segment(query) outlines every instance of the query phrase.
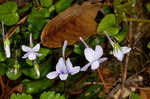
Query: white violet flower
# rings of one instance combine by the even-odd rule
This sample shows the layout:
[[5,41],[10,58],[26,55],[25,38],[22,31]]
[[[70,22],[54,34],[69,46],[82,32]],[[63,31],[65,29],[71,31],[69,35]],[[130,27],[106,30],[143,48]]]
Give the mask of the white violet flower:
[[107,58],[106,57],[102,58],[101,57],[103,54],[103,50],[101,46],[99,45],[96,46],[95,50],[94,50],[91,48],[89,48],[85,41],[80,37],[80,39],[84,44],[86,47],[84,51],[85,58],[89,61],[89,63],[83,67],[82,66],[81,71],[86,71],[90,65],[92,70],[96,70],[99,66],[99,64],[107,60]]
[[61,80],[66,80],[68,76],[68,74],[74,75],[75,74],[79,72],[80,70],[80,66],[75,66],[74,68],[71,62],[69,57],[68,59],[67,57],[67,60],[65,60],[64,56],[66,45],[67,47],[67,41],[65,41],[64,43],[63,50],[63,54],[62,52],[63,56],[62,54],[63,57],[60,57],[57,64],[56,65],[56,71],[51,72],[47,74],[47,78],[52,79],[57,78],[55,77],[59,76]]
[[6,37],[4,30],[4,23],[2,22],[1,21],[2,25],[2,34],[3,38],[4,46],[5,53],[7,58],[10,58],[11,55],[10,50],[10,42],[8,38],[9,37]]
[[113,48],[113,52],[112,52],[115,57],[120,61],[122,61],[124,57],[124,54],[128,53],[129,51],[130,53],[131,48],[127,47],[128,46],[120,47],[118,43],[114,43],[111,39],[107,32],[105,30],[104,32],[106,35],[109,41]]
[[[27,58],[32,61],[33,60],[34,60],[38,57],[43,55],[39,53],[37,53],[40,49],[40,44],[36,44],[32,49],[32,47],[28,47],[24,45],[22,45],[22,49],[24,52],[28,52],[22,57],[23,59]],[[32,36],[30,33],[30,45],[32,45],[32,42],[31,44],[32,40]]]

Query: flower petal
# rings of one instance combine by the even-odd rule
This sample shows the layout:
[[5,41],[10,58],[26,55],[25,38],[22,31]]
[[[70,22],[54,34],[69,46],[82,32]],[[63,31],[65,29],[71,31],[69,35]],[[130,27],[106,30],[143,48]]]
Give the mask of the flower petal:
[[31,51],[35,52],[39,51],[40,47],[40,44],[36,44],[31,50]]
[[89,68],[92,63],[91,62],[87,64],[80,69],[80,71],[85,71]]
[[25,55],[21,57],[24,59],[28,57],[29,53],[25,53],[27,54],[23,54]]
[[102,63],[108,59],[108,58],[105,57],[103,58],[98,59],[98,62],[101,63]]
[[119,49],[115,50],[113,50],[113,55],[120,61],[122,61],[124,56],[123,52]]
[[30,60],[35,60],[36,58],[36,53],[32,53],[32,52],[28,54],[29,61]]
[[71,71],[71,75],[73,75],[79,72],[80,70],[80,66],[75,66]]
[[100,58],[103,54],[103,50],[101,46],[99,45],[97,45],[95,49],[95,53],[94,54],[95,59],[96,59]]
[[92,70],[96,70],[99,66],[99,63],[96,59],[96,61],[92,63],[91,68]]
[[27,52],[31,50],[31,48],[24,45],[22,45],[22,50],[25,52]]
[[85,48],[84,53],[86,59],[90,62],[94,60],[94,53],[95,53],[93,49],[91,48]]
[[66,63],[66,64],[68,71],[71,71],[73,68],[73,66],[70,60],[70,58],[67,58]]
[[41,56],[43,55],[39,53],[35,53],[37,57],[38,55],[38,57]]
[[65,60],[61,57],[58,61],[58,63],[56,65],[56,71],[59,73],[67,73],[67,69],[65,64]]
[[131,48],[127,47],[120,47],[121,51],[125,54],[129,52],[130,52]]
[[6,57],[9,58],[10,58],[11,54],[10,52],[10,48],[9,45],[6,45],[5,49]]
[[61,80],[66,80],[68,76],[68,74],[60,74],[59,76]]
[[56,71],[48,73],[46,77],[50,79],[54,79],[55,78],[58,76],[58,73]]

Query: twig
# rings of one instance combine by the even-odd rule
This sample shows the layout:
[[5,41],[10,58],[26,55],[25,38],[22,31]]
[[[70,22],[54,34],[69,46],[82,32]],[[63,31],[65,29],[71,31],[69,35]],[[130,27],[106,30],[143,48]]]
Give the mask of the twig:
[[5,92],[5,84],[4,84],[2,76],[0,76],[0,81],[2,92],[1,98],[4,96]]
[[28,16],[28,15],[24,17],[17,23],[17,26],[11,28],[9,31],[11,31],[11,33],[9,33],[7,37],[10,38],[17,30],[20,26],[20,24],[24,23]]

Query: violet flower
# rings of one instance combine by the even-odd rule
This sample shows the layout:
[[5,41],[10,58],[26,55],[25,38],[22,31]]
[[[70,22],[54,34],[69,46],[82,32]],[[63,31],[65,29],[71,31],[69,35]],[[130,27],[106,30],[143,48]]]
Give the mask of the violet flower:
[[63,57],[60,57],[57,64],[56,65],[56,71],[51,72],[47,74],[47,78],[52,79],[57,78],[55,77],[59,76],[61,80],[66,80],[68,76],[68,74],[74,75],[75,74],[79,72],[80,70],[80,66],[75,66],[74,68],[71,62],[69,57],[68,59],[67,57],[67,60],[65,60],[65,56],[64,55],[67,44],[67,41],[64,41],[63,52],[62,51],[63,56],[62,54]]
[[113,48],[113,52],[112,52],[115,57],[120,61],[122,61],[124,57],[124,53],[125,54],[131,51],[131,48],[127,47],[128,46],[120,47],[121,46],[117,43],[114,43],[111,39],[107,32],[105,30],[104,32],[105,34]]
[[80,69],[82,70],[80,71],[86,71],[90,65],[92,70],[96,70],[99,66],[99,64],[107,60],[107,58],[106,57],[102,58],[101,57],[103,54],[103,50],[101,46],[99,45],[96,46],[95,50],[94,50],[88,46],[86,42],[81,38],[83,37],[80,37],[80,39],[86,47],[84,51],[84,54],[87,61],[88,59],[89,63]]

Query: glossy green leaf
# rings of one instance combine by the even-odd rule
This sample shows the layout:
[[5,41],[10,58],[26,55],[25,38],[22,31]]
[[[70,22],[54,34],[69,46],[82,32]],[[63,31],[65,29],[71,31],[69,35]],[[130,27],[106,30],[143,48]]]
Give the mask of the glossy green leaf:
[[57,94],[53,91],[47,91],[49,92],[44,92],[41,94],[40,99],[65,99],[65,98],[62,94],[61,96],[58,92]]
[[72,0],[58,0],[60,1],[56,2],[55,6],[56,8],[56,12],[59,13],[70,7],[72,2],[74,1]]
[[30,68],[23,68],[22,72],[25,73],[23,74],[31,78],[35,79],[39,79],[39,77],[35,71],[34,67]]
[[[119,27],[111,27],[104,30],[110,35],[108,36],[114,36],[118,34],[120,29]],[[103,31],[102,33],[104,34]]]
[[52,86],[52,81],[51,80],[43,79],[41,80],[31,81],[24,83],[25,87],[25,92],[29,94],[33,94],[41,92],[43,90],[44,90],[49,87]]
[[41,5],[44,7],[50,7],[52,5],[53,1],[54,0],[40,0]]
[[5,53],[4,49],[1,49],[0,47],[0,62],[2,62],[6,60],[7,59]]
[[41,60],[45,58],[48,54],[52,54],[52,51],[50,49],[44,48],[40,48],[39,54],[40,53],[43,55],[39,57],[38,60]]
[[7,72],[6,73],[7,77],[11,80],[17,80],[21,75],[22,74],[20,70],[16,73],[18,74],[15,74],[15,69],[13,68],[9,68]]
[[115,25],[116,21],[115,15],[113,14],[107,14],[101,21],[97,28],[97,32],[102,32],[102,31],[107,29],[111,27],[111,28]]
[[10,97],[10,99],[32,99],[32,96],[24,93],[21,94],[17,93],[18,94],[13,93]]
[[17,6],[16,2],[15,2],[10,1],[5,3],[1,5],[0,6],[0,21],[1,21],[5,22],[3,23],[10,26],[16,24],[19,19],[19,16],[17,12],[16,13],[17,7]]

